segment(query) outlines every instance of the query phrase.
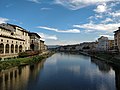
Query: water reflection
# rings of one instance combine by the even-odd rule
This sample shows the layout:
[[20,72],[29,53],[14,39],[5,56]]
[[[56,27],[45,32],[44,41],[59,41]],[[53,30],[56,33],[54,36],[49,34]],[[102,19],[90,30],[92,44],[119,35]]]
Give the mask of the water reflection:
[[98,60],[94,58],[91,58],[91,62],[97,65],[100,71],[104,73],[108,73],[111,69],[111,67],[107,64],[102,61]]
[[51,57],[46,60],[47,61],[42,61],[41,63],[31,66],[28,65],[28,66],[17,68],[12,69],[9,71],[0,72],[0,90],[120,90],[120,70],[118,67],[114,67],[107,64],[101,61],[88,57],[89,56],[62,53],[59,53],[55,54]]
[[102,61],[98,60],[94,58],[91,58],[91,62],[95,64],[99,67],[99,70],[104,73],[108,73],[111,69],[113,69],[115,73],[115,78],[116,90],[120,90],[120,67],[114,66],[109,67],[111,66]]
[[113,67],[114,71],[115,69],[115,74],[116,86],[116,90],[120,90],[120,68],[116,67]]
[[42,70],[43,66],[44,61],[43,61],[38,64],[30,66],[28,65],[29,66],[25,66],[17,68],[10,69],[8,72],[8,70],[6,71],[0,72],[0,90],[27,90],[28,83],[30,79],[30,78],[35,79],[37,75],[40,71],[41,68]]

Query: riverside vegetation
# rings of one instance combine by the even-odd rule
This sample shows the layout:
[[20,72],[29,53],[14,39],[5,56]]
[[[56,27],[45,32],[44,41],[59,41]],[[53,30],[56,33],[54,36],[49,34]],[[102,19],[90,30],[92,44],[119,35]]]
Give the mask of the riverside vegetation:
[[103,61],[107,63],[115,66],[119,66],[120,68],[120,53],[114,53],[102,52],[99,52],[95,53],[88,53],[91,57],[96,58]]
[[29,55],[23,53],[25,53],[24,51],[22,54],[21,52],[18,58],[14,58],[8,59],[4,61],[0,61],[0,71],[3,70],[18,66],[19,68],[19,66],[28,65],[32,65],[38,63],[42,60],[54,54],[53,52],[48,52],[42,55],[38,55],[26,57],[27,56]]

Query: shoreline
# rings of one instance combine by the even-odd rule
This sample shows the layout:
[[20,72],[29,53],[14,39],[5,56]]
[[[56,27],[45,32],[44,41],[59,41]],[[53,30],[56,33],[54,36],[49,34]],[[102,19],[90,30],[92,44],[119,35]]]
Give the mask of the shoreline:
[[[93,54],[95,55],[90,54],[91,58],[94,58],[105,62],[106,63],[111,65],[114,66],[120,67],[120,59],[117,59],[116,56],[117,55],[111,54],[108,55],[108,53],[101,53],[99,55],[97,54]],[[104,54],[104,56],[102,55]]]
[[0,71],[7,70],[8,69],[15,68],[20,66],[33,65],[40,62],[45,59],[53,55],[54,53],[55,52],[46,51],[48,52],[44,52],[44,53],[39,55],[33,56],[22,58],[17,58],[11,59],[4,61],[0,61]]
[[[118,54],[109,53],[105,52],[94,52],[96,53],[89,52],[75,51],[71,51],[73,52],[68,52],[71,53],[80,54],[84,55],[89,56],[92,58],[94,58],[105,62],[106,63],[111,65],[114,66],[120,67],[120,53]],[[66,51],[66,53],[67,53],[67,52]]]
[[[83,55],[87,55],[90,56],[91,58],[94,58],[100,60],[100,61],[104,61],[105,63],[112,65],[112,66],[117,66],[117,67],[120,67],[120,59],[115,58],[118,56],[120,57],[119,55],[116,54],[112,54],[112,53],[106,53],[106,52],[98,52],[93,54],[93,53],[89,53],[89,52],[88,53],[87,52],[82,53]],[[85,53],[85,54],[84,54]]]

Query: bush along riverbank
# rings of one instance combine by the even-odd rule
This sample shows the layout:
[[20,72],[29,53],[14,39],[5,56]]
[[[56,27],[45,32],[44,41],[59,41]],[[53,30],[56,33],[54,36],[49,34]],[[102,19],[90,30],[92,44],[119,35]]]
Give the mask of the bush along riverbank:
[[107,63],[115,66],[119,66],[120,68],[120,53],[116,53],[102,52],[89,53],[91,52],[87,53],[93,58],[95,58],[99,60],[101,60]]
[[33,56],[22,58],[17,58],[9,59],[4,61],[0,61],[0,71],[3,70],[7,69],[18,66],[28,65],[32,65],[38,63],[42,60],[47,58],[54,54],[54,52],[49,52],[45,53],[41,55]]

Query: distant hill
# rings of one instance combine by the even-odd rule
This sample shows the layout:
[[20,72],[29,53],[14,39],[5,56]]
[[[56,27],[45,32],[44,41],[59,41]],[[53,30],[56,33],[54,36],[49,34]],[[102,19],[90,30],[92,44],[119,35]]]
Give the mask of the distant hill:
[[48,46],[48,50],[49,49],[60,47],[60,45],[47,45]]

